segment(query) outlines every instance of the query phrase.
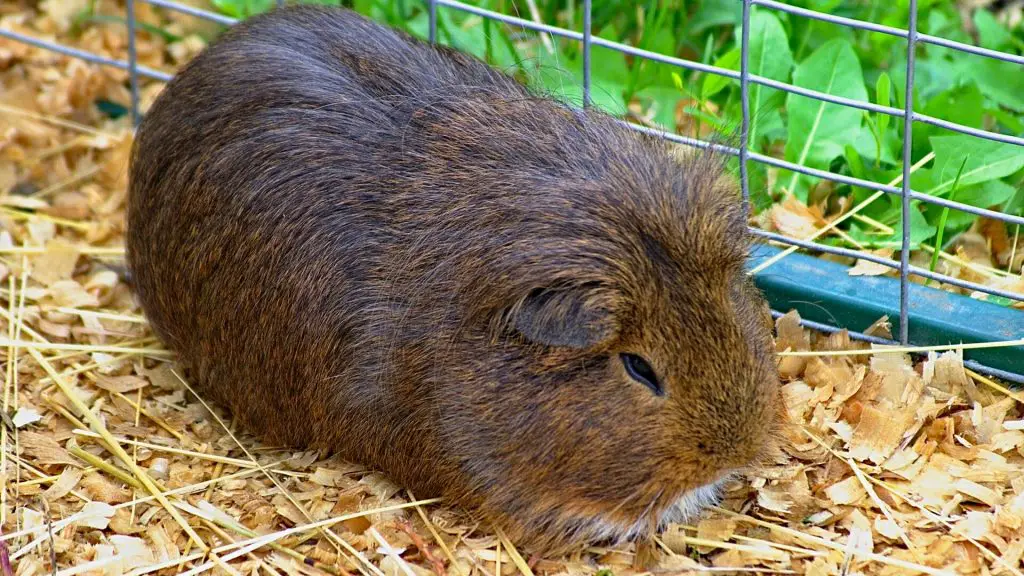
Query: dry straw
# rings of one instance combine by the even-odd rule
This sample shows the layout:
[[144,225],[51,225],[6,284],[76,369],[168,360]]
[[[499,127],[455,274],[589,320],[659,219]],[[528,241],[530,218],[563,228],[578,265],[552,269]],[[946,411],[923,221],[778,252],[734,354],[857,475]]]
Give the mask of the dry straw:
[[[24,425],[0,427],[0,471],[6,479],[0,497],[0,547],[9,550],[14,572],[44,574],[304,574],[423,575],[594,574],[605,567],[617,575],[653,573],[835,574],[847,570],[865,575],[987,573],[1020,576],[1024,538],[1024,395],[963,367],[961,350],[1024,344],[1020,341],[928,347],[863,347],[840,334],[825,336],[802,329],[793,315],[776,322],[785,411],[794,427],[779,458],[727,485],[723,503],[689,525],[671,525],[657,538],[652,567],[636,567],[637,547],[589,548],[561,558],[537,558],[520,551],[504,534],[432,499],[420,499],[361,467],[325,455],[264,445],[229,422],[175,371],[174,354],[157,343],[125,284],[111,281],[104,262],[123,260],[123,207],[129,136],[124,125],[76,104],[123,91],[120,73],[0,42],[0,51],[17,50],[10,66],[0,68],[0,81],[14,89],[0,93],[2,159],[14,158],[15,176],[37,185],[34,194],[0,201],[0,323],[0,345],[7,358],[2,409]],[[159,70],[186,61],[199,46],[187,39],[169,45],[166,38],[139,34],[139,62]],[[44,35],[72,27],[50,2],[11,11],[42,11],[3,22],[27,34]],[[79,34],[57,32],[61,41],[114,58],[126,58],[122,46],[108,46],[106,24],[85,24]],[[163,14],[137,2],[139,18],[193,39],[195,21]],[[950,253],[941,258],[969,273],[1001,280],[1010,276],[995,266]],[[849,217],[883,230],[861,212],[879,193],[817,228],[808,241],[833,232]],[[97,11],[119,8],[99,0]]]

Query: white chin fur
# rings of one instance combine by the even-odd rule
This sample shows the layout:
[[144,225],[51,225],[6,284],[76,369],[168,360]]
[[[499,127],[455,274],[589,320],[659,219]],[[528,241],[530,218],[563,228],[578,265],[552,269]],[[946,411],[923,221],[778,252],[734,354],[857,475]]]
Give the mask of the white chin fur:
[[698,517],[708,506],[715,505],[719,502],[723,485],[728,481],[730,477],[725,477],[711,484],[698,487],[683,494],[672,507],[668,508],[663,514],[660,523],[662,527],[669,523],[687,523]]
[[[659,520],[659,529],[663,529],[668,523],[687,523],[699,516],[707,507],[718,503],[721,497],[721,490],[724,485],[731,477],[727,476],[713,483],[696,488],[685,493],[677,500],[675,504],[663,512]],[[633,539],[649,527],[647,514],[634,524],[624,529],[621,525],[614,525],[607,523],[600,519],[595,519],[588,523],[587,527],[592,538],[599,540],[608,539],[618,543]]]

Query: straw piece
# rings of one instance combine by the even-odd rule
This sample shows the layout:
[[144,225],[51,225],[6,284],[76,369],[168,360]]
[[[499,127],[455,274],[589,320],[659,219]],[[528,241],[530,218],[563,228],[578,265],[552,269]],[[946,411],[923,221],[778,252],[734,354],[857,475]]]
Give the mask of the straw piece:
[[88,409],[43,356],[36,349],[28,348],[28,352],[51,377],[68,399],[88,421],[92,429],[100,434],[118,458],[132,471],[134,475],[159,502],[197,545],[205,551],[208,547],[182,516],[177,511],[155,485],[146,473],[134,463],[127,453],[117,444],[113,437],[100,420]]
[[[250,461],[182,449],[119,437],[113,437],[120,443],[134,446],[147,448],[152,450],[188,456],[214,462],[226,464],[242,468],[260,468],[259,464],[254,463]],[[98,438],[102,439],[102,436],[93,432],[84,430],[76,429],[71,433],[81,436],[91,438]]]
[[13,346],[28,349],[35,351],[42,350],[71,351],[92,353],[99,352],[111,354],[129,354],[150,356],[166,358],[172,358],[176,355],[171,351],[147,348],[136,348],[113,346],[101,346],[81,344],[71,344],[18,341],[12,341],[6,338],[0,338],[0,346]]
[[797,351],[785,351],[776,353],[780,357],[816,357],[839,356],[854,356],[863,355],[920,353],[934,351],[943,351],[977,349],[983,349],[1024,346],[1024,339],[1016,339],[1014,340],[948,345],[891,347],[885,346],[870,349],[852,350]]
[[[629,545],[584,547],[569,556],[514,559],[506,538],[460,510],[419,506],[414,497],[354,461],[263,445],[228,421],[220,424],[170,371],[175,355],[156,339],[125,279],[105,269],[104,262],[123,262],[125,202],[132,136],[127,119],[110,119],[90,105],[96,94],[123,92],[122,75],[14,43],[16,65],[0,71],[0,84],[15,88],[0,95],[0,106],[49,106],[96,124],[92,128],[36,113],[1,115],[35,134],[9,142],[12,174],[40,191],[0,199],[0,294],[6,357],[5,402],[39,413],[41,421],[2,431],[0,519],[15,537],[0,540],[18,553],[21,571],[49,567],[49,531],[39,494],[50,493],[62,569],[118,572],[115,562],[91,566],[119,539],[152,554],[146,565],[123,568],[128,574],[204,572],[304,575],[321,573],[366,575],[425,573],[504,575],[529,569],[538,574],[633,574],[637,550]],[[1021,393],[964,369],[955,348],[925,357],[879,352],[780,359],[785,366],[784,408],[791,420],[813,432],[824,444],[810,440],[796,428],[784,433],[785,451],[725,484],[721,508],[834,543],[838,549],[711,511],[691,529],[672,524],[641,554],[656,562],[655,573],[839,574],[843,570],[873,576],[922,572],[846,552],[848,545],[888,558],[964,573],[1017,575],[1002,562],[1014,566],[1024,549],[1020,523],[1024,475]],[[1013,292],[1021,248],[1019,234],[982,221],[957,239],[967,250],[938,255],[960,279],[986,282]],[[12,8],[10,26],[124,60],[124,45],[111,45],[103,28],[87,22],[64,34],[57,3],[26,3]],[[171,28],[183,39],[169,44],[161,35],[138,34],[138,61],[155,69],[186,62],[206,44],[191,18],[137,4],[142,19]],[[107,428],[115,442],[215,552],[206,554],[167,515],[163,506],[121,462],[114,450],[95,451],[85,441],[108,444],[64,397],[63,391],[27,350],[37,350]],[[840,203],[841,211],[796,213],[785,234],[794,238],[832,237],[853,244],[839,229],[854,221],[871,232],[889,229],[865,215],[864,205]],[[784,341],[794,351],[860,349],[841,334],[827,336],[796,327]],[[401,502],[413,506],[335,525],[310,528],[306,518],[336,518],[364,508]],[[74,463],[46,463],[24,443],[26,430],[57,445]],[[539,34],[513,38],[531,53],[544,50]],[[253,539],[292,526],[301,530],[266,543]],[[701,554],[689,558],[664,545],[671,535],[681,549],[696,547]],[[161,86],[143,81],[141,97],[147,104]],[[639,102],[634,121],[651,127],[648,110]],[[90,471],[79,486],[59,496],[85,467]],[[479,16],[463,21],[466,27],[481,26]],[[67,271],[69,254],[78,254],[73,271]],[[930,246],[922,246],[913,257],[929,256]],[[69,347],[51,349],[48,339]]]
[[495,527],[495,532],[503,546],[520,572],[524,576],[535,576],[532,570],[519,553],[517,549],[499,528]]
[[937,569],[926,566],[856,549],[848,549],[844,546],[829,541],[819,537],[804,533],[779,525],[754,518],[744,514],[740,514],[718,507],[712,507],[716,512],[734,518],[743,522],[753,524],[772,531],[783,533],[791,537],[815,543],[824,547],[841,552],[847,552],[854,556],[897,567],[917,571],[935,576],[955,576],[950,572]]
[[[686,536],[679,536],[680,540],[691,545],[742,551],[754,556],[754,557],[772,560],[778,560],[786,558],[786,556],[772,548],[760,548],[753,546]],[[819,552],[812,552],[812,555],[824,555]]]
[[8,207],[2,207],[1,211],[8,216],[16,220],[39,220],[52,222],[55,224],[77,230],[81,232],[89,232],[94,227],[90,224],[57,217],[37,212],[27,212]]
[[[172,369],[171,372],[175,377],[206,409],[209,414],[213,417],[232,440],[258,468],[260,466],[249,450],[241,443],[230,429],[206,402],[177,371]],[[372,571],[381,576],[385,575],[347,542],[325,527],[317,528],[330,540],[346,550],[361,561]],[[302,505],[284,488],[277,479],[267,473],[266,477],[284,494],[289,501],[309,522],[312,518]]]
[[116,135],[96,129],[92,127],[53,116],[41,114],[20,108],[6,105],[0,103],[0,112],[23,117],[57,126],[74,130],[96,136],[105,136],[114,138]]
[[85,310],[67,307],[56,307],[57,312],[87,316],[103,319],[141,324],[148,324],[146,318],[142,316],[114,313],[105,312],[93,310]]
[[[430,520],[422,506],[416,506],[416,511],[425,525],[448,559],[451,566],[455,568],[457,573],[461,576],[465,576],[460,566],[456,561],[453,553]],[[417,500],[411,491],[407,491],[411,500]]]
[[[431,499],[378,508],[340,516],[297,526],[284,530],[219,546],[210,550],[214,553],[219,554],[230,552],[223,558],[231,559],[270,544],[287,536],[312,529],[325,528],[349,520],[383,512],[399,510],[438,502],[440,499]],[[207,563],[182,574],[182,576],[188,576],[201,573],[209,568],[211,563]]]
[[[883,191],[877,191],[849,211],[830,222],[826,225],[807,237],[802,241],[811,242],[833,230],[840,224],[861,211],[887,193]],[[761,272],[799,249],[799,246],[791,246],[751,269],[748,274],[752,276]],[[936,156],[933,150],[911,166],[910,173],[912,174],[929,162]],[[897,186],[903,181],[902,173],[887,184],[889,186]]]
[[989,378],[970,369],[965,368],[966,373],[973,379],[978,381],[993,389],[998,391],[1008,397],[1012,398],[1018,402],[1024,404],[1024,395],[1012,391]]

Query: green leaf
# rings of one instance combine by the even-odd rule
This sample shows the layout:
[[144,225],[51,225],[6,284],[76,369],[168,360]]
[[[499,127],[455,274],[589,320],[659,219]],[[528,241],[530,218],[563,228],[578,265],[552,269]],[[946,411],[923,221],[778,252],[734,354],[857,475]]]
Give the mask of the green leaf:
[[[708,28],[739,23],[742,16],[742,3],[731,0],[703,0],[700,4],[700,9],[696,11],[688,23],[689,32],[699,34]],[[626,3],[624,7],[630,5]]]
[[975,83],[967,83],[966,85],[953,87],[936,95],[926,102],[923,112],[928,115],[975,128],[983,127],[984,103],[984,95]]
[[224,14],[240,19],[244,19],[270,10],[274,6],[275,0],[211,0],[213,5]]
[[652,118],[656,124],[667,130],[674,131],[676,126],[676,106],[680,98],[680,92],[673,87],[657,86],[649,86],[638,91],[635,95],[645,106],[645,111],[649,105],[654,107],[654,114]]
[[928,34],[935,35],[945,36],[955,29],[950,26],[950,18],[940,11],[933,10],[927,12],[927,16],[925,20],[924,32]]
[[1012,36],[996,19],[989,10],[981,9],[974,10],[973,21],[978,31],[980,43],[983,47],[995,50],[1004,49],[1012,44]]
[[1024,215],[1024,185],[1017,190],[1011,199],[1009,199],[1004,207],[1003,212],[1007,214],[1018,215]]
[[[914,86],[915,98],[915,107],[921,102],[928,101],[937,94],[965,82],[971,82],[966,73],[953,59],[946,57],[934,57],[916,61]],[[905,47],[901,45],[893,50],[892,58],[897,62],[890,71],[895,87],[895,94],[897,98],[897,106],[902,108],[904,104],[904,89],[906,77]],[[979,56],[971,56],[975,60],[981,60]]]
[[[786,127],[780,111],[776,109],[766,114],[761,115],[759,120],[760,130],[764,138],[771,142],[784,141],[786,137]],[[784,100],[784,95],[779,95],[779,100]]]
[[916,188],[930,195],[941,196],[953,186],[959,165],[967,159],[960,182],[963,187],[1005,177],[1018,171],[1024,166],[1024,148],[1015,145],[984,140],[967,135],[931,137],[932,147],[935,153],[935,162],[931,170],[926,171],[932,180],[927,188],[918,188],[916,179],[911,179]]
[[438,17],[439,31],[444,29],[447,43],[458,50],[466,52],[483,59],[490,53],[491,63],[499,68],[513,66],[518,63],[518,55],[506,44],[498,42],[497,34],[488,34],[482,20],[470,25],[461,25],[453,19],[450,11],[438,11]]
[[[793,58],[789,45],[789,41],[781,23],[774,13],[766,11],[756,10],[751,15],[750,29],[749,68],[751,74],[781,81],[787,81],[793,66]],[[761,116],[774,110],[771,106],[777,102],[776,107],[783,102],[773,97],[779,91],[753,83],[749,86],[750,94],[750,119],[749,140],[751,147],[756,148],[758,141],[758,124]]]
[[[1000,180],[992,180],[982,184],[961,188],[956,194],[956,201],[980,208],[1003,207],[1003,213],[1014,214],[1013,201],[1014,195],[1017,191],[1014,187]],[[947,232],[955,232],[968,228],[978,217],[973,214],[959,210],[950,210],[945,228]],[[925,210],[925,214],[928,220],[933,222],[938,220],[944,207],[930,204]]]
[[414,16],[405,20],[404,24],[405,30],[413,35],[422,39],[427,39],[429,36],[429,16],[425,11],[421,11]]
[[[734,81],[727,77],[715,74],[709,74],[704,77],[701,93],[701,99],[707,100],[715,95]],[[719,59],[714,62],[714,66],[731,70],[739,70],[741,52],[739,48],[735,48],[722,55]]]
[[844,151],[844,155],[850,168],[851,174],[855,177],[861,179],[866,179],[866,172],[863,161],[861,157],[852,145],[846,145]]
[[[550,54],[540,46],[536,57],[523,61],[529,73],[532,85],[557,98],[576,103],[582,102],[582,67],[581,56],[571,57],[561,52]],[[629,79],[629,70],[623,53],[595,45],[591,52],[593,74],[591,94],[592,102],[595,106],[613,114],[622,114],[626,109],[624,95]],[[610,26],[595,35],[607,39],[615,39],[619,33]]]
[[705,47],[701,53],[701,62],[704,64],[710,64],[712,56],[714,55],[715,47],[715,36],[712,32],[706,35]]
[[978,186],[962,189],[957,195],[958,201],[980,208],[986,208],[999,207],[1011,199],[1017,193],[1017,189],[1013,186],[1001,180],[990,180]]
[[843,3],[844,0],[811,0],[808,7],[813,10],[820,12],[830,13]]
[[[902,219],[897,208],[895,222],[892,226],[895,232],[891,235],[880,235],[873,233],[864,230],[859,223],[851,224],[850,237],[869,248],[891,248],[900,249],[902,245]],[[910,239],[911,249],[917,249],[921,243],[926,241],[935,235],[936,227],[929,224],[915,202],[911,204],[910,217]]]
[[[965,84],[953,87],[933,95],[922,108],[916,107],[925,114],[962,125],[975,128],[982,128],[984,121],[984,106],[985,98],[975,82],[968,80]],[[915,157],[925,154],[932,149],[930,141],[933,136],[948,136],[950,132],[940,127],[922,123],[915,123],[913,129],[913,150]]]
[[683,80],[681,76],[678,72],[673,71],[671,75],[672,76],[673,84],[676,90],[680,91],[684,91],[684,85]]
[[[827,168],[830,162],[843,153],[845,145],[853,143],[860,131],[863,115],[860,110],[790,94],[787,99],[787,109],[789,114],[788,139],[785,150],[786,159],[799,164],[822,168]],[[793,76],[793,83],[798,86],[862,101],[868,101],[860,64],[851,44],[844,39],[834,39],[823,45],[797,66]],[[795,193],[801,175],[794,173],[787,188]]]
[[[671,8],[656,2],[651,2],[644,16],[642,31],[637,47],[641,49],[659,53],[674,53],[674,35],[665,25],[671,12]],[[628,101],[641,90],[656,83],[660,72],[657,64],[645,58],[634,59],[630,68],[630,79],[626,86],[625,98]],[[660,66],[663,72],[671,69]]]
[[984,301],[993,303],[1001,306],[1010,307],[1016,304],[1018,302],[1016,300],[1012,300],[1008,298],[996,295],[990,294],[985,294],[981,297],[985,300]]
[[1001,124],[1007,128],[1012,133],[1024,133],[1024,118],[995,107],[985,108],[985,113],[994,118]]
[[[943,207],[937,228],[929,271],[934,272],[940,254],[942,250],[942,240],[949,213],[949,207]],[[950,201],[954,200],[960,182],[960,178],[967,161],[967,157],[965,157],[959,168],[949,196]]]
[[961,58],[961,67],[965,74],[974,79],[987,97],[1003,106],[1018,112],[1024,112],[1024,74],[1021,70],[1021,65],[1016,63],[999,61],[987,58],[970,57],[966,55]]
[[[890,106],[891,80],[887,73],[883,72],[879,76],[876,85],[876,104],[883,106]],[[878,113],[877,127],[879,132],[884,135],[892,118],[887,114]]]
[[869,126],[862,126],[856,136],[853,142],[853,147],[868,160],[877,166],[879,163],[896,164],[899,162],[893,148],[893,132],[889,132],[878,134],[881,138],[881,145],[879,150],[879,143],[876,138],[876,134],[871,130]]

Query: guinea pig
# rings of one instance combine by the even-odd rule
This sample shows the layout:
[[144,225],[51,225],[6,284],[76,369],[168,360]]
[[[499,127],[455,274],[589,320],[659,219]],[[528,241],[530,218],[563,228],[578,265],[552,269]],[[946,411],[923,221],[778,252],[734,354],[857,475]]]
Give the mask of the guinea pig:
[[141,308],[154,329],[204,395],[227,407],[246,429],[277,445],[322,449],[383,472],[419,497],[437,497],[501,529],[524,549],[542,553],[598,542],[646,541],[667,522],[691,516],[711,501],[725,480],[759,462],[774,447],[781,419],[778,376],[765,302],[743,269],[750,242],[745,208],[720,156],[697,152],[681,155],[672,144],[629,128],[610,114],[561,102],[472,57],[386,28],[346,9],[297,5],[252,18],[228,30],[183,68],[162,90],[139,127],[131,156],[126,256]]

